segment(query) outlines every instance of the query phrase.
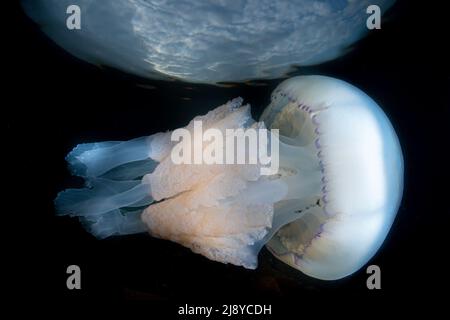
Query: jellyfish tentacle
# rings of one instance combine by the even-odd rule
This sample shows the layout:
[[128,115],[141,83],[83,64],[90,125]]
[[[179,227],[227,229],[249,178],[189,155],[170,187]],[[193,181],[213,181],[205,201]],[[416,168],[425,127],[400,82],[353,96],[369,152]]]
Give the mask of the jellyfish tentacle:
[[116,181],[103,178],[95,178],[87,181],[87,187],[79,189],[68,189],[59,193],[55,201],[55,209],[58,214],[63,215],[77,216],[85,229],[98,238],[105,238],[114,235],[121,235],[145,232],[147,228],[140,218],[144,207],[149,205],[154,201],[151,196],[150,185],[144,184],[139,180],[123,181]]
[[103,178],[116,181],[122,181],[135,180],[140,179],[147,174],[153,172],[158,164],[159,163],[151,159],[144,160],[134,161],[133,162],[122,165],[112,169],[101,176]]
[[[171,131],[125,141],[113,141],[94,143],[80,144],[69,153],[66,159],[73,174],[84,178],[86,182],[86,188],[78,189],[69,189],[59,193],[55,201],[55,207],[58,214],[78,217],[86,229],[97,237],[102,238],[112,235],[136,233],[148,230],[147,226],[141,221],[140,216],[146,207],[153,203],[158,192],[148,182],[148,176],[155,176],[159,186],[166,176],[172,176],[177,175],[172,171],[158,177],[158,173],[164,165],[171,162],[169,155],[175,142],[171,141]],[[204,116],[196,117],[194,120],[202,120],[206,128],[213,126],[227,128],[231,126],[241,127],[252,122],[249,106],[241,106],[243,98],[236,98],[213,110]],[[191,131],[193,130],[193,120],[185,127]],[[167,189],[163,198],[167,198]]]
[[99,178],[90,181],[90,187],[79,189],[68,189],[59,193],[55,201],[55,207],[59,215],[84,216],[95,216],[105,214],[113,210],[120,208],[137,206],[136,204],[142,205],[149,204],[153,201],[150,190],[150,186],[137,180],[133,181],[115,181]]
[[317,157],[313,154],[314,150],[309,146],[298,146],[283,142],[284,141],[288,141],[289,138],[280,135],[279,149],[280,159],[280,167],[287,167],[305,170],[314,170],[319,168]]
[[310,210],[318,205],[319,196],[309,196],[301,198],[281,200],[275,204],[273,218],[271,227],[263,238],[254,244],[253,249],[258,253],[265,244],[272,239],[277,232],[284,226],[303,217]]
[[80,217],[80,221],[86,230],[98,238],[101,239],[116,235],[126,235],[145,232],[147,231],[147,226],[141,221],[141,216],[143,209],[141,208],[125,212],[123,210],[117,209],[95,217],[90,216],[86,217]]
[[297,199],[303,195],[320,195],[322,186],[320,179],[321,175],[319,171],[299,171],[294,175],[280,178],[287,186],[288,191],[284,199],[286,200],[291,199]]
[[86,187],[79,189],[68,189],[59,193],[55,200],[55,207],[57,214],[64,215],[77,216],[85,228],[96,237],[103,238],[113,235],[142,232],[147,229],[139,217],[143,210],[137,208],[151,204],[154,200],[151,196],[150,185],[141,182],[141,178],[146,174],[153,171],[157,164],[155,160],[151,159],[152,153],[151,143],[161,136],[157,134],[147,137],[143,137],[127,141],[111,141],[96,143],[81,144],[74,148],[66,158],[72,174],[83,177],[86,182]]
[[142,137],[118,143],[116,142],[96,143],[84,145],[84,144],[78,146],[67,156],[67,160],[71,168],[72,172],[80,176],[93,177],[97,177],[116,167],[130,162],[148,159],[151,152],[151,148],[150,144],[151,140],[151,136],[149,137]]

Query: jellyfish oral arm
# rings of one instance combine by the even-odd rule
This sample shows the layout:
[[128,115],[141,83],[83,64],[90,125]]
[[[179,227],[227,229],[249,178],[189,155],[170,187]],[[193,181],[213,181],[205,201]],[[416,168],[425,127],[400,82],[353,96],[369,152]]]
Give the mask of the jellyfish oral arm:
[[[274,213],[274,203],[294,197],[299,193],[317,192],[318,164],[314,164],[307,148],[292,146],[278,140],[278,136],[271,136],[278,141],[269,140],[270,145],[280,144],[283,167],[274,175],[266,176],[261,174],[261,163],[249,164],[216,164],[174,163],[170,154],[175,142],[169,139],[169,132],[122,142],[96,143],[78,146],[67,156],[73,171],[87,180],[87,189],[71,189],[61,192],[56,200],[56,208],[61,213],[79,217],[90,232],[101,238],[126,232],[148,230],[153,236],[177,242],[213,260],[253,268],[257,266],[258,252],[268,239],[267,236],[286,223],[298,217],[298,213],[289,215],[287,210]],[[242,99],[235,99],[204,116],[196,118],[185,128],[195,136],[195,121],[202,120],[203,126],[225,132],[231,128],[240,129],[259,126],[251,119],[249,106],[241,106]],[[127,224],[140,225],[140,228],[126,228]],[[293,161],[298,157],[304,157],[303,162]],[[148,161],[154,167],[148,172]],[[139,209],[141,222],[137,220]],[[200,147],[206,148],[207,144]]]

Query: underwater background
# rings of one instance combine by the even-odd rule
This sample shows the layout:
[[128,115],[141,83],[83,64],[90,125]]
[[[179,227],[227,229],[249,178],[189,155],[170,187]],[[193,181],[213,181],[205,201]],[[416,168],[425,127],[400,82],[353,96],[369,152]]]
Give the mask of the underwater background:
[[[448,204],[448,168],[449,88],[448,49],[441,45],[448,40],[448,30],[441,26],[434,7],[417,5],[410,1],[397,1],[382,19],[382,29],[369,32],[368,36],[356,43],[347,54],[330,62],[315,66],[298,68],[286,76],[320,74],[339,78],[360,88],[380,105],[391,121],[399,137],[405,160],[405,187],[403,200],[390,234],[376,255],[369,263],[381,266],[382,290],[368,290],[366,286],[367,273],[364,268],[344,279],[327,282],[311,278],[279,262],[264,248],[260,254],[258,268],[254,271],[210,261],[175,243],[153,238],[146,234],[110,238],[98,241],[81,227],[77,219],[54,216],[53,200],[58,191],[82,181],[70,176],[63,157],[78,143],[107,140],[126,140],[183,126],[196,115],[204,113],[239,95],[252,106],[252,114],[256,120],[269,103],[270,93],[283,79],[212,85],[144,79],[109,68],[85,63],[73,57],[44,36],[17,4],[12,12],[16,21],[10,50],[15,59],[6,63],[13,71],[7,80],[12,87],[10,99],[4,108],[7,132],[8,159],[7,176],[13,181],[10,188],[21,193],[8,195],[9,206],[2,211],[18,220],[8,241],[16,245],[10,250],[21,276],[12,280],[27,283],[38,281],[30,288],[18,285],[18,291],[31,298],[78,303],[97,300],[118,301],[144,300],[163,314],[174,313],[176,306],[188,303],[272,303],[277,313],[291,313],[313,304],[320,306],[347,303],[392,304],[398,296],[416,298],[432,291],[447,279],[442,248],[447,226],[443,221],[449,213]],[[82,271],[82,290],[66,290],[66,267],[72,264],[78,264]]]

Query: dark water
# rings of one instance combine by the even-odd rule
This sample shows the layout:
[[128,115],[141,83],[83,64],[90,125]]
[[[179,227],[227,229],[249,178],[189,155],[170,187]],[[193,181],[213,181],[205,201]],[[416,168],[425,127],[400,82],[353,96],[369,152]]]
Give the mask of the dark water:
[[[57,192],[78,182],[67,171],[64,157],[77,143],[107,140],[125,140],[183,126],[195,115],[202,114],[232,98],[239,96],[252,105],[252,113],[256,119],[269,101],[270,94],[281,79],[218,86],[156,81],[138,78],[105,68],[86,64],[70,56],[44,37],[16,6],[14,12],[14,38],[9,49],[14,56],[8,68],[12,69],[7,88],[12,97],[4,107],[8,144],[6,175],[13,180],[3,213],[14,218],[14,225],[4,226],[11,232],[6,243],[11,257],[6,264],[16,271],[7,275],[17,290],[10,297],[27,301],[66,302],[78,305],[90,301],[129,301],[144,300],[155,319],[172,316],[178,304],[243,302],[272,303],[275,314],[294,312],[333,313],[334,308],[350,308],[361,303],[373,311],[398,303],[399,297],[415,301],[434,293],[446,280],[447,266],[442,262],[448,251],[440,249],[449,227],[444,221],[448,213],[448,172],[449,84],[448,53],[442,45],[450,34],[440,26],[436,8],[414,6],[411,1],[399,1],[383,22],[382,29],[372,32],[342,58],[319,66],[298,69],[294,74],[321,74],[343,79],[362,89],[381,106],[393,123],[401,143],[405,160],[405,191],[402,204],[388,238],[370,264],[379,265],[382,271],[382,291],[369,291],[366,287],[367,274],[364,269],[340,281],[328,282],[312,279],[278,262],[265,249],[260,253],[258,269],[254,271],[213,262],[176,244],[142,235],[115,238],[99,241],[86,233],[75,219],[55,217],[52,202]],[[66,267],[71,264],[80,265],[82,272],[82,291],[66,290]]]

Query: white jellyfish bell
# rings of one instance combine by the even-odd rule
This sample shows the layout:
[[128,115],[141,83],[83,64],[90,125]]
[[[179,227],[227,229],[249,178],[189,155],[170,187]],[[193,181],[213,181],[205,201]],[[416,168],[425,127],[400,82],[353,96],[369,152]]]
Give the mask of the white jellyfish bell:
[[[200,83],[233,82],[259,79],[278,78],[291,71],[294,65],[301,66],[320,64],[334,59],[348,52],[354,44],[368,33],[367,23],[369,6],[376,5],[382,15],[394,4],[395,0],[360,0],[356,1],[338,0],[276,0],[217,1],[213,0],[120,0],[108,1],[86,0],[20,0],[25,12],[42,30],[53,41],[68,52],[80,59],[96,65],[107,66],[143,77],[155,79],[174,79]],[[79,20],[79,25],[75,28],[70,26],[73,20]],[[73,7],[80,8],[75,12]]]
[[153,236],[177,242],[212,260],[239,265],[252,269],[257,267],[258,253],[264,245],[280,260],[310,276],[326,280],[335,280],[351,274],[363,266],[377,251],[386,237],[400,204],[403,185],[403,162],[401,149],[395,132],[388,119],[379,106],[363,92],[346,82],[323,76],[301,76],[286,80],[277,87],[259,122],[252,121],[249,105],[241,106],[242,98],[235,99],[201,116],[195,118],[185,127],[189,132],[194,130],[193,120],[202,121],[204,128],[214,128],[223,132],[231,128],[279,128],[279,171],[275,174],[262,176],[258,165],[175,164],[169,154],[176,143],[171,140],[171,131],[124,142],[110,142],[83,144],[76,147],[67,158],[73,173],[85,178],[87,187],[83,189],[71,189],[61,192],[55,201],[58,213],[78,216],[88,230],[99,238],[148,231]]

